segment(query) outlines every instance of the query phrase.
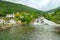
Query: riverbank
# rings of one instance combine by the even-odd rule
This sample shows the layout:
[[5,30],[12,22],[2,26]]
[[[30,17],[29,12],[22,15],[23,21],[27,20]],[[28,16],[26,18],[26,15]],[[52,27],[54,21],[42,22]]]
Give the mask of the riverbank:
[[18,25],[21,25],[19,24],[0,24],[0,31],[9,29]]
[[[21,28],[26,31],[30,31],[36,29],[34,27],[31,27],[31,25],[30,24],[0,24],[0,31],[5,31],[5,30],[8,30],[14,27],[21,27],[21,28],[18,28],[21,29]],[[29,27],[27,27],[28,25]],[[22,26],[22,27],[21,26]]]

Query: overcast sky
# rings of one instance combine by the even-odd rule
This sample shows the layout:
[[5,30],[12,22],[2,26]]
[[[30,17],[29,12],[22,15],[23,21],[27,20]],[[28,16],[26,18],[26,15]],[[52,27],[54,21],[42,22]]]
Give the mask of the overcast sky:
[[55,8],[60,7],[60,0],[4,0],[7,1],[12,2],[20,4],[23,4],[37,9],[45,11],[50,10]]

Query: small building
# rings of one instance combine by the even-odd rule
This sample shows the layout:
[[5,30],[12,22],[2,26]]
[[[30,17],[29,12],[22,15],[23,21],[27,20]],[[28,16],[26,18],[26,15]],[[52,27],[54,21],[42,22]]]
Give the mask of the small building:
[[46,19],[43,17],[38,18],[41,20]]
[[14,13],[12,14],[7,14],[6,17],[15,17]]
[[6,22],[2,19],[0,19],[0,24],[4,24]]
[[9,22],[11,24],[16,24],[16,21],[14,19],[10,19]]

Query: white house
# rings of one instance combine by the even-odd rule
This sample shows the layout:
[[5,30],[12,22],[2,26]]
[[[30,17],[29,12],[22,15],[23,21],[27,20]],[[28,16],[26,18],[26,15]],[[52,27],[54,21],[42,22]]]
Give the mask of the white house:
[[4,24],[6,22],[2,19],[0,19],[0,24]]
[[10,19],[9,22],[11,24],[16,24],[16,21],[14,19]]
[[12,14],[7,14],[6,17],[15,17],[14,13]]

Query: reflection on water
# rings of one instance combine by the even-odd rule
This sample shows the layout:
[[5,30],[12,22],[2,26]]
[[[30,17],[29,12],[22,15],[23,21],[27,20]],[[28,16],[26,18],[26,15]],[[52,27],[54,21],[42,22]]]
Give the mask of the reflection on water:
[[38,25],[32,26],[33,25],[29,26],[22,26],[14,27],[6,31],[4,31],[0,32],[0,40],[60,40],[60,35],[55,34],[57,33],[52,32],[54,26],[42,25]]

